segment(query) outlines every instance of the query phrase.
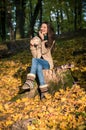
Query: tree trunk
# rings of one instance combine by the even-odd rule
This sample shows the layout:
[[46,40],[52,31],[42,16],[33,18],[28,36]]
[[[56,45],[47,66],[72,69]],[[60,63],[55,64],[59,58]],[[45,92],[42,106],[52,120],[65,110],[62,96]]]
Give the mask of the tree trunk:
[[74,29],[76,32],[77,28],[77,0],[74,0],[74,6],[75,4],[74,9],[74,16],[75,14],[74,19]]
[[82,29],[82,0],[78,0],[78,28],[81,29]]
[[67,26],[69,33],[70,31],[70,23],[71,25],[70,20],[70,13],[69,8],[70,8],[65,1],[65,6],[67,18],[67,22],[68,22]]
[[6,40],[6,30],[5,26],[6,20],[6,1],[4,0],[2,1],[1,2],[1,26],[0,24],[1,28],[1,35],[2,41]]
[[24,31],[25,17],[25,12],[24,14],[25,6],[26,2],[23,0],[22,1],[20,0],[16,1],[18,0],[15,0],[16,12],[16,38],[20,39],[18,38],[24,38]]
[[60,29],[62,35],[63,29],[63,17],[62,6],[62,2],[59,0],[60,10]]
[[20,21],[19,25],[21,37],[22,38],[26,37],[24,35],[24,31],[25,19],[25,8],[26,2],[27,1],[23,0],[21,1],[21,5],[20,16]]
[[40,11],[39,18],[40,22],[39,27],[42,23],[42,16],[43,12],[42,7],[42,3],[41,1]]
[[9,30],[10,36],[10,40],[13,40],[14,38],[14,31],[12,23],[12,14],[11,10],[12,12],[11,6],[8,6],[7,9],[7,14],[6,12],[7,18],[7,27]]
[[57,9],[56,16],[57,28],[58,36],[60,34],[60,30],[59,17],[59,11]]
[[34,35],[34,27],[36,20],[37,17],[41,8],[42,4],[42,2],[41,4],[42,0],[38,0],[38,4],[37,2],[35,9],[34,8],[34,12],[31,19],[30,28],[30,33],[33,37]]

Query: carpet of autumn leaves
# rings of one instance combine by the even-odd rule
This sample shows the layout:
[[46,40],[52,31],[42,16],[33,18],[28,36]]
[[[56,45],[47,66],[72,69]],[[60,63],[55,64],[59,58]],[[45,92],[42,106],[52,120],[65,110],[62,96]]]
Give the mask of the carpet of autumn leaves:
[[[82,88],[78,85],[73,85],[71,89],[67,88],[66,90],[61,89],[58,91],[53,95],[48,94],[46,95],[46,99],[40,100],[39,96],[38,94],[35,98],[31,98],[25,97],[19,98],[14,101],[11,101],[12,98],[18,94],[19,88],[22,84],[22,80],[23,78],[22,76],[26,70],[27,67],[30,66],[31,57],[29,56],[27,51],[26,51],[18,54],[9,58],[0,60],[0,130],[11,130],[11,126],[16,122],[20,121],[21,120],[30,119],[31,121],[27,126],[27,130],[85,130],[86,128],[86,93],[83,88]],[[82,71],[86,71],[86,68],[84,67],[82,68],[80,68]],[[73,67],[73,70],[71,71],[75,71]],[[75,69],[80,69],[78,68],[76,68]]]

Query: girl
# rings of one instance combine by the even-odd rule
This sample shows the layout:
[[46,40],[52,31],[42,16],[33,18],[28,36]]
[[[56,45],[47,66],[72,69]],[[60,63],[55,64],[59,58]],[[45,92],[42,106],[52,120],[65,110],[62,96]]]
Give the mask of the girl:
[[31,68],[30,73],[27,74],[27,78],[26,81],[22,87],[23,90],[29,89],[30,91],[33,87],[33,82],[36,77],[37,74],[38,78],[40,86],[39,86],[41,93],[41,99],[45,97],[46,96],[44,96],[47,91],[48,93],[48,83],[47,85],[44,79],[43,72],[42,70],[45,69],[53,69],[53,60],[51,55],[51,51],[54,45],[55,41],[55,37],[54,30],[50,23],[46,22],[43,22],[41,25],[39,32],[38,31],[39,37],[37,37],[37,36],[32,39],[31,38],[30,45],[30,49],[32,53],[33,57],[32,60],[32,64]]

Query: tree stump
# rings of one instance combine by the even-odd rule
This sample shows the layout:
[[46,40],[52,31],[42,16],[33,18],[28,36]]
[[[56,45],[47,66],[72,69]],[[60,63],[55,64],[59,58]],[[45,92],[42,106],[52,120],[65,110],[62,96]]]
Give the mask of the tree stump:
[[43,72],[44,78],[46,83],[55,82],[53,83],[58,83],[59,79],[60,80],[58,75],[55,69],[50,69],[46,70],[43,70]]
[[51,93],[53,93],[61,88],[64,89],[68,88],[67,87],[71,88],[74,82],[74,80],[71,73],[70,69],[66,67],[62,68],[63,67],[57,67],[55,68],[51,70],[52,69],[47,70],[43,70],[44,78],[46,83],[49,84],[49,89]]

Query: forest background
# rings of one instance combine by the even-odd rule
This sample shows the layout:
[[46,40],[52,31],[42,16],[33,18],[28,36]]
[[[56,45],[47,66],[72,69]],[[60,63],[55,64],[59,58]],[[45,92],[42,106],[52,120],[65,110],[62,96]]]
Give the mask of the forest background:
[[49,1],[45,0],[1,0],[0,3],[0,39],[2,40],[6,40],[10,39],[10,40],[22,38],[27,38],[31,36],[29,35],[34,35],[37,31],[38,28],[42,22],[43,21],[51,21],[55,29],[56,34],[59,35],[65,32],[67,32],[76,31],[80,29],[84,29],[86,26],[86,1],[84,0],[71,0],[73,1],[67,0],[53,0]]
[[[41,130],[41,128],[44,130],[55,130],[59,129],[62,130],[66,129],[67,130],[73,129],[74,130],[86,130],[86,0],[49,0],[51,1],[45,0],[0,0],[0,130],[15,130],[19,129],[26,130],[26,128],[29,130]],[[53,54],[54,63],[56,67],[68,65],[73,65],[74,67],[69,69],[74,80],[75,86],[74,85],[70,88],[63,89],[59,89],[54,95],[47,96],[47,100],[41,101],[40,100],[38,95],[30,100],[27,93],[23,95],[18,93],[19,91],[19,87],[25,82],[27,72],[27,68],[31,66],[31,62],[32,56],[29,49],[29,41],[31,37],[36,35],[40,25],[43,21],[47,21],[51,22],[54,27],[56,35],[56,46],[55,50]],[[53,83],[52,88],[55,87]],[[68,87],[70,86],[65,86]]]

